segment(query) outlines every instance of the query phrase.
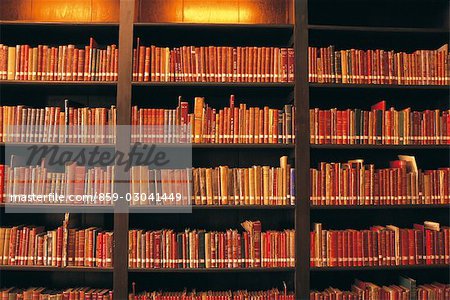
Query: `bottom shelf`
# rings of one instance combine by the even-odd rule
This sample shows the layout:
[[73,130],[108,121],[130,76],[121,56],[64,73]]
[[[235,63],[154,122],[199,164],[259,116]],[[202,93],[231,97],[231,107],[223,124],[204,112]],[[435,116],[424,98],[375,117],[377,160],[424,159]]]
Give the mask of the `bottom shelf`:
[[52,272],[113,272],[113,268],[105,268],[85,267],[64,267],[42,266],[26,266],[4,265],[0,265],[0,271],[29,271]]
[[387,266],[356,266],[358,267],[353,266],[343,267],[311,267],[310,270],[312,272],[316,272],[339,271],[365,271],[388,270],[399,270],[422,269],[446,269],[446,268],[450,270],[450,264],[433,264],[429,265],[409,265]]

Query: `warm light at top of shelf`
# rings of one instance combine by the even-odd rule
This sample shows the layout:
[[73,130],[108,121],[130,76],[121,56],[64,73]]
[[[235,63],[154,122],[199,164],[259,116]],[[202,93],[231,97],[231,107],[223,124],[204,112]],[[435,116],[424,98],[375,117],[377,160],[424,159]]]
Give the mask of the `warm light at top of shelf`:
[[32,16],[34,20],[59,21],[91,21],[91,1],[83,0],[59,1],[61,0],[47,0],[45,1],[35,1],[34,4]]
[[[184,22],[193,23],[234,23],[238,21],[240,16],[238,9],[233,7],[227,6],[222,6],[218,5],[220,6],[214,8],[202,6],[189,6],[184,9]],[[250,13],[246,11],[246,16]]]

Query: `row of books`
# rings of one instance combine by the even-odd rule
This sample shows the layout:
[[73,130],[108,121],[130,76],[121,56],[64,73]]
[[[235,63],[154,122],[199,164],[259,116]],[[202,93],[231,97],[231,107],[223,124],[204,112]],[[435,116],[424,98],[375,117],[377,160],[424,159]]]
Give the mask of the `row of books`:
[[308,47],[309,82],[328,83],[380,84],[421,85],[448,85],[450,82],[448,43],[435,50],[417,50],[412,53],[398,52],[391,50],[376,49],[364,50],[356,49],[336,50],[334,45],[326,47]]
[[412,300],[429,300],[427,299],[444,300],[450,298],[450,285],[436,282],[429,284],[417,285],[415,280],[411,278],[403,276],[399,278],[399,284],[385,285],[381,286],[371,282],[356,280],[352,286],[350,291],[343,291],[336,288],[330,287],[322,291],[317,291],[315,290],[310,292],[310,300],[317,300],[334,299],[337,300],[377,300],[381,299],[386,300],[395,300],[399,299]]
[[140,41],[138,37],[137,46],[133,51],[133,81],[190,82],[294,82],[294,75],[295,57],[293,48],[261,47],[229,47],[207,46],[202,47],[184,46],[173,48],[152,46],[148,47],[140,45]]
[[295,230],[273,231],[261,232],[261,221],[246,221],[241,224],[246,231],[240,233],[236,230],[230,229],[224,232],[187,229],[183,232],[178,233],[172,230],[159,230],[155,231],[135,230],[129,230],[129,268],[218,268],[293,267],[295,260]]
[[67,213],[63,225],[54,230],[45,230],[44,227],[36,226],[24,226],[0,227],[0,265],[37,266],[45,266],[62,267],[73,266],[96,267],[112,267],[113,261],[113,232],[105,231],[95,227],[91,227],[86,229],[69,229]]
[[168,169],[152,170],[145,166],[131,167],[131,195],[140,194],[139,198],[129,204],[134,205],[233,205],[295,205],[295,172],[287,162],[287,157],[283,155],[280,159],[280,167],[258,166],[247,168],[230,168],[226,166],[211,168]]
[[[41,165],[36,166],[18,167],[13,167],[6,165],[0,165],[0,202],[15,204],[81,204],[112,205],[113,201],[111,194],[114,192],[114,166],[88,168],[85,166],[79,166],[75,163],[66,164],[64,172],[51,172],[45,165],[45,161],[42,161]],[[12,158],[14,162],[14,155]]]
[[389,162],[389,168],[375,169],[375,164],[365,164],[363,159],[350,160],[344,163],[320,163],[317,169],[310,168],[310,200],[312,205],[387,205],[422,204],[450,204],[450,168],[440,168],[436,170],[419,170],[413,156],[399,155],[399,159]]
[[86,287],[62,289],[56,289],[40,287],[20,288],[11,287],[9,288],[1,288],[0,293],[1,299],[14,300],[26,300],[30,299],[37,300],[70,300],[74,299],[81,300],[91,300],[95,299],[100,300],[113,300],[113,290],[92,288]]
[[0,142],[54,143],[114,143],[116,137],[117,111],[115,105],[108,108],[77,108],[69,106],[69,101],[65,99],[65,104],[63,110],[59,107],[31,108],[22,105],[12,106],[0,106]]
[[93,38],[90,38],[89,45],[83,48],[79,48],[73,44],[57,46],[41,45],[35,47],[28,45],[23,45],[9,46],[0,44],[0,79],[7,80],[30,80],[67,81],[116,81],[118,78],[118,50],[115,44],[106,46],[106,49],[100,49]]
[[[220,166],[215,168],[153,169],[142,166],[131,167],[131,175],[130,188],[131,194],[139,197],[130,199],[130,205],[286,205],[295,205],[295,172],[287,162],[287,157],[283,155],[280,159],[280,167],[258,166],[247,168],[230,168],[226,166]],[[50,172],[43,160],[41,165],[24,167],[23,166],[13,167],[6,165],[0,165],[0,202],[12,204],[35,204],[112,205],[115,200],[114,193],[114,166],[88,168],[84,166],[79,166],[75,163],[66,164],[64,172]]]
[[338,109],[322,110],[318,108],[310,109],[310,142],[313,144],[394,144],[398,145],[419,144],[450,144],[450,110],[438,110],[412,111],[409,107],[400,111],[391,108],[386,111],[384,100],[373,107],[371,111],[356,109],[336,110]]
[[382,266],[446,264],[450,263],[449,249],[450,241],[450,227],[441,227],[439,223],[429,221],[425,221],[423,225],[415,223],[412,229],[404,229],[393,225],[381,226],[373,226],[367,230],[355,230],[351,229],[341,230],[324,230],[321,223],[315,223],[310,237],[311,253],[310,266],[315,267],[362,266]]
[[204,97],[195,97],[193,113],[189,113],[189,104],[180,98],[177,108],[173,110],[157,109],[144,109],[134,106],[132,110],[132,124],[134,128],[132,134],[132,141],[137,142],[172,143],[280,143],[293,143],[295,138],[294,132],[295,128],[295,107],[291,105],[285,105],[283,109],[272,109],[266,106],[262,108],[256,107],[249,107],[245,104],[240,104],[239,107],[235,106],[235,97],[231,94],[229,107],[217,110],[206,104]]
[[128,300],[199,300],[203,299],[212,300],[284,300],[295,300],[295,295],[291,292],[281,291],[277,289],[270,289],[272,290],[250,291],[246,290],[230,291],[232,290],[224,291],[190,291],[176,292],[154,291],[148,291],[136,293],[135,292],[130,294]]

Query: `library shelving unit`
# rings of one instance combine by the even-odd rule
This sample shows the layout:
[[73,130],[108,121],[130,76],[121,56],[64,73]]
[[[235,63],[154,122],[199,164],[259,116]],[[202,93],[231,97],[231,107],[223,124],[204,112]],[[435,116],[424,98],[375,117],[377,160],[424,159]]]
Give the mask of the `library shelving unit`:
[[[319,0],[308,2],[308,46],[321,47],[335,45],[337,49],[382,49],[412,52],[418,49],[436,49],[449,41],[449,1],[385,1],[381,0],[369,1],[341,1]],[[449,109],[449,86],[423,85],[344,84],[338,83],[310,83],[308,92],[300,102],[306,101],[308,108],[368,109],[376,102],[386,100],[389,107],[403,108],[410,107],[417,110],[434,109]],[[364,206],[325,206],[311,205],[307,213],[311,223],[322,223],[325,229],[366,229],[373,225],[382,225],[391,224],[409,228],[415,223],[420,223],[426,220],[436,221],[448,227],[450,207],[446,205],[396,205]],[[307,154],[312,167],[317,167],[319,162],[343,162],[349,159],[362,159],[377,166],[385,166],[389,160],[395,160],[398,154],[415,155],[421,169],[450,166],[450,145],[315,145],[303,140],[307,144],[310,150]],[[322,290],[330,286],[348,290],[355,279],[384,284],[396,284],[400,275],[406,275],[416,279],[418,284],[430,282],[434,280],[448,283],[450,265],[413,265],[411,266],[317,267],[310,268],[310,290]],[[308,188],[308,183],[299,187]],[[307,172],[304,168],[298,172]]]
[[[422,146],[358,145],[310,145],[309,128],[309,108],[367,108],[381,98],[418,109],[448,108],[449,90],[447,86],[421,86],[330,84],[308,83],[308,46],[326,46],[333,44],[340,48],[385,48],[398,50],[433,49],[449,41],[449,3],[444,0],[382,1],[284,0],[194,1],[136,0],[84,1],[92,6],[82,9],[70,1],[51,2],[40,0],[18,1],[11,0],[1,4],[0,44],[86,44],[91,35],[100,44],[116,43],[119,47],[119,74],[117,82],[80,82],[0,81],[0,97],[2,105],[22,104],[35,107],[62,106],[61,101],[68,97],[85,105],[107,107],[113,104],[117,105],[117,125],[129,125],[131,121],[131,106],[173,108],[179,95],[190,100],[195,96],[205,96],[207,102],[216,107],[226,106],[230,94],[236,95],[236,100],[262,106],[261,99],[278,108],[292,102],[296,107],[296,145],[229,144],[219,145],[193,145],[192,160],[194,167],[216,166],[222,164],[239,167],[255,164],[277,164],[280,155],[287,155],[296,172],[296,205],[288,207],[213,206],[194,207],[192,213],[142,214],[135,208],[110,214],[76,214],[70,218],[73,226],[96,226],[114,230],[114,267],[109,269],[0,266],[0,286],[41,286],[53,287],[86,286],[113,288],[115,299],[127,299],[133,282],[141,289],[173,290],[192,289],[257,289],[282,288],[283,282],[296,294],[296,299],[309,299],[310,290],[332,286],[348,288],[354,279],[394,281],[399,273],[427,279],[447,280],[450,266],[418,266],[343,268],[310,268],[310,231],[312,223],[320,222],[329,229],[362,228],[376,224],[392,224],[405,226],[431,219],[448,225],[449,205],[438,205],[359,207],[309,207],[309,169],[321,161],[340,161],[357,157],[376,163],[383,163],[399,154],[415,154],[421,166],[436,167],[448,165],[449,146],[431,145]],[[239,227],[240,222],[249,219],[262,221],[263,229],[296,228],[296,260],[294,268],[252,269],[128,269],[128,230],[133,228],[182,230],[187,227],[220,230]],[[258,46],[293,46],[296,51],[295,83],[230,83],[132,82],[132,58],[134,42],[138,36],[145,45],[171,46],[193,45]],[[53,228],[61,224],[62,214],[7,214],[1,207],[0,226],[27,223]],[[234,6],[238,3],[243,12],[230,10],[231,20],[214,13],[214,6],[227,5]],[[115,145],[106,145],[126,153],[131,145],[131,135],[119,135]],[[116,168],[116,177],[119,181],[128,179],[124,169]],[[197,2],[198,16],[210,16],[211,20],[196,20],[192,15]],[[5,144],[0,144],[1,162],[8,163],[4,155]],[[122,194],[130,191],[124,184],[115,191]],[[250,20],[239,20],[240,13]],[[184,145],[164,145],[168,147],[184,147]],[[184,5],[192,5],[189,11]],[[11,147],[23,147],[20,143]]]
[[[119,1],[110,1],[108,10],[102,9],[100,2],[87,6],[88,2],[82,3],[72,3],[61,1],[4,1],[0,6],[0,43],[6,45],[28,44],[34,46],[44,44],[53,46],[67,44],[82,46],[89,45],[89,37],[94,37],[100,46],[118,43],[119,25]],[[47,106],[55,106],[64,107],[64,99],[68,99],[81,106],[102,107],[109,107],[116,104],[117,82],[35,81],[9,80],[0,80],[0,105],[24,105],[35,108],[43,108]],[[14,286],[24,288],[38,285],[47,287],[62,288],[77,286],[91,286],[101,288],[113,288],[113,268],[66,267],[6,265],[0,267],[0,283],[2,288]],[[52,230],[62,225],[64,218],[64,207],[37,206],[32,207],[35,213],[20,213],[20,207],[12,208],[13,214],[2,204],[0,210],[0,226],[28,225],[45,226],[45,230]],[[114,216],[112,208],[105,212],[105,207],[98,211],[92,206],[88,208],[77,207],[77,213],[71,213],[69,224],[71,228],[80,228],[97,227],[112,231],[114,224]],[[30,146],[30,143],[0,143],[0,163],[9,164],[10,160],[5,155],[7,146],[12,150]],[[82,144],[64,144],[63,147],[78,148],[86,146]],[[115,145],[92,144],[88,146],[97,146],[114,149]],[[47,147],[59,144],[47,143]]]

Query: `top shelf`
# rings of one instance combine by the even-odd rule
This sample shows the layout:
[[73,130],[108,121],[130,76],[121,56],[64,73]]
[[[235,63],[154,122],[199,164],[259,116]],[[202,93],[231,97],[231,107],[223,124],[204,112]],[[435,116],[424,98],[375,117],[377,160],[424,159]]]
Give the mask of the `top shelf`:
[[203,46],[207,45],[224,46],[265,46],[288,47],[292,45],[293,38],[294,24],[240,24],[218,23],[134,23],[134,39],[140,37],[142,45],[154,45],[170,47],[176,47],[182,45],[186,45]]
[[291,24],[239,24],[217,23],[159,23],[155,23],[137,22],[139,23],[134,23],[134,27],[149,28],[163,28],[186,29],[204,29],[227,30],[231,30],[235,29],[242,30],[259,30],[263,29],[292,31],[295,25]]
[[442,34],[450,32],[450,28],[416,28],[394,27],[381,27],[359,26],[350,26],[328,25],[309,25],[308,28],[311,31],[321,31],[344,32],[354,32],[377,33],[400,33],[423,34]]
[[74,27],[72,26],[81,27],[118,27],[120,23],[108,22],[109,23],[103,22],[49,22],[27,21],[0,21],[0,26],[36,26],[47,27],[45,26],[54,27]]

